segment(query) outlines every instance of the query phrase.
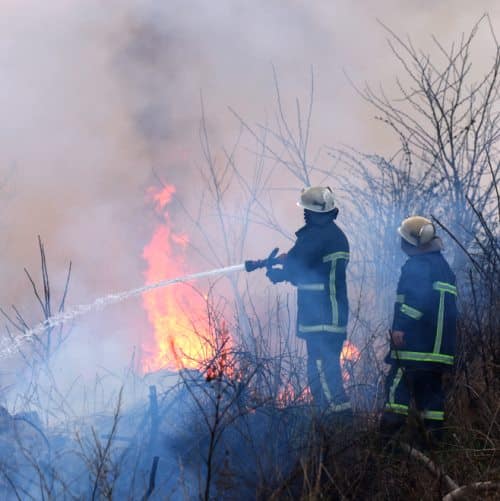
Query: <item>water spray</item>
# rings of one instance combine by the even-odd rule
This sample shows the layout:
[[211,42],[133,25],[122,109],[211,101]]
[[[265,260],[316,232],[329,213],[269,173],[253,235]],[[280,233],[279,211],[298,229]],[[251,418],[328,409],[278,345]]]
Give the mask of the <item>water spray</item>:
[[184,283],[218,275],[225,275],[236,272],[243,271],[250,272],[263,267],[269,267],[280,261],[276,256],[279,249],[274,249],[266,260],[246,261],[241,264],[205,271],[165,280],[126,291],[106,295],[97,299],[92,303],[76,306],[67,311],[61,312],[48,318],[43,322],[32,328],[13,338],[9,338],[3,337],[0,342],[0,358],[5,358],[14,354],[24,343],[28,342],[48,329],[58,327],[66,322],[82,316],[93,311],[99,311],[110,305],[115,304],[150,291],[180,283]]

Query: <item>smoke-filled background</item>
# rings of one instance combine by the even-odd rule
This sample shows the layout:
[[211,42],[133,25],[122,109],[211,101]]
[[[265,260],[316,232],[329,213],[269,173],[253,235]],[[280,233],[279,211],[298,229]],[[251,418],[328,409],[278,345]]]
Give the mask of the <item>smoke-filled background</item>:
[[[176,195],[187,207],[195,206],[206,182],[197,172],[202,160],[199,135],[202,99],[214,155],[233,144],[241,127],[228,105],[251,125],[271,119],[276,110],[273,65],[276,71],[284,107],[293,115],[296,95],[307,100],[312,66],[314,77],[313,151],[323,146],[351,145],[363,151],[390,154],[396,143],[351,86],[347,77],[360,86],[366,81],[392,89],[399,69],[389,51],[379,20],[424,49],[431,45],[433,33],[447,46],[487,11],[495,27],[500,21],[500,5],[492,0],[474,2],[380,1],[215,1],[61,1],[41,2],[3,0],[0,6],[0,109],[3,117],[0,132],[1,206],[1,278],[0,304],[7,309],[14,303],[33,324],[40,319],[23,267],[39,275],[39,258],[36,237],[40,234],[47,249],[49,270],[55,293],[62,291],[68,261],[74,262],[68,304],[86,303],[106,293],[144,284],[143,250],[159,221],[146,194],[162,181],[176,186]],[[122,367],[130,359],[134,346],[139,347],[149,328],[140,301],[134,300],[77,322],[71,339],[75,347],[69,360],[75,370],[102,365]],[[282,225],[291,234],[301,223],[302,214],[293,206],[301,185],[293,179],[273,200]],[[264,257],[273,245],[253,227],[246,258]],[[474,63],[480,76],[482,60],[489,62],[490,53],[481,51],[481,40],[487,48],[487,31],[479,34],[479,50]],[[182,212],[172,207],[172,219],[178,230],[183,228]],[[190,272],[206,268],[209,264],[201,259],[192,262]],[[327,167],[330,158],[319,154],[317,164]],[[253,166],[240,158],[242,172]],[[275,241],[288,245],[278,234]]]
[[[467,255],[445,237],[445,256],[466,279],[459,281],[461,316],[458,326],[459,362],[448,407],[452,456],[431,489],[442,494],[447,472],[464,484],[498,477],[498,371],[496,274],[498,270],[497,221],[498,187],[493,165],[498,159],[498,72],[500,51],[494,34],[500,32],[500,6],[497,0],[394,1],[206,0],[0,0],[0,224],[2,333],[0,341],[0,492],[10,498],[140,499],[251,498],[315,498],[307,485],[312,477],[319,497],[363,498],[377,492],[395,499],[430,496],[424,473],[408,468],[398,456],[377,455],[377,419],[382,405],[387,331],[398,269],[403,259],[394,227],[412,210],[439,217],[463,240]],[[355,411],[352,433],[317,426],[306,380],[304,343],[295,337],[294,287],[270,285],[262,271],[179,285],[133,298],[67,322],[61,330],[46,326],[17,352],[14,337],[58,311],[70,262],[73,267],[64,311],[112,293],[183,275],[266,257],[274,246],[286,251],[304,217],[295,202],[305,184],[332,186],[340,212],[338,222],[352,242],[348,275],[351,317],[342,358],[342,377]],[[425,125],[401,122],[392,128],[388,102],[377,110],[358,89],[383,89],[390,102],[413,85],[386,38],[397,44],[397,37],[430,54],[433,65],[452,68],[465,83],[484,81],[454,109],[461,118],[450,126],[450,138],[464,137],[451,169],[434,161],[448,150],[448,139],[434,158],[435,121],[425,122],[425,110],[412,110]],[[419,87],[420,95],[461,94],[446,75]],[[469,72],[445,57],[456,41],[472,64]],[[482,18],[470,49],[465,38]],[[39,235],[45,248],[47,269],[40,262]],[[334,474],[323,493],[322,472]],[[48,293],[48,276],[53,310],[46,312]],[[419,143],[428,126],[432,139]],[[477,108],[487,116],[475,123]],[[470,160],[469,144],[479,153]],[[189,343],[201,342],[200,352]]]

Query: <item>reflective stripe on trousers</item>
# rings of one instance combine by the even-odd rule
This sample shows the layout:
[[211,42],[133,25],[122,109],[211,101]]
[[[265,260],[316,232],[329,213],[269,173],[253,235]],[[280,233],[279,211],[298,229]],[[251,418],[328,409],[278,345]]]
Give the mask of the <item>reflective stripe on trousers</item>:
[[315,361],[323,393],[327,401],[328,409],[333,412],[338,412],[352,408],[349,401],[344,402],[340,403],[335,403],[334,399],[332,396],[325,372],[323,368],[323,363],[321,359],[318,359]]
[[387,399],[384,411],[408,416],[413,400],[416,406],[415,411],[425,420],[444,421],[444,395],[441,384],[441,374],[427,371],[414,371],[408,372],[408,369],[403,367],[393,367],[389,373],[386,386],[387,390]]

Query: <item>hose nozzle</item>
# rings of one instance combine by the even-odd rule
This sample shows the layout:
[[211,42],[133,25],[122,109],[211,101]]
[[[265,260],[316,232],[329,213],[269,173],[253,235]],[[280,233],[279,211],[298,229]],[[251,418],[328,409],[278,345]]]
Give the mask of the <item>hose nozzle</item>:
[[277,256],[278,252],[279,252],[279,248],[274,248],[266,259],[258,260],[248,260],[244,262],[245,269],[247,272],[251,272],[261,268],[269,268],[276,264],[281,263],[281,256]]

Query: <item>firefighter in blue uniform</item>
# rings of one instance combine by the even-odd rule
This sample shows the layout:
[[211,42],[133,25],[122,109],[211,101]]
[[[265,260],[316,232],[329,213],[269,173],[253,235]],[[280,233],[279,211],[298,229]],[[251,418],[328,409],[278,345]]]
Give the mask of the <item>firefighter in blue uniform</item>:
[[338,213],[330,187],[313,187],[303,190],[298,206],[304,209],[305,225],[296,232],[296,242],[282,260],[282,267],[271,267],[266,274],[273,283],[288,281],[298,288],[297,323],[297,335],[306,341],[308,382],[315,404],[328,413],[350,413],[350,403],[343,386],[340,362],[340,355],[346,336],[346,328],[348,320],[348,304],[346,278],[346,269],[349,259],[349,244],[345,235],[335,222]]
[[450,370],[454,362],[457,309],[456,304],[457,292],[455,276],[441,252],[442,244],[431,221],[423,217],[414,216],[404,220],[398,230],[401,240],[402,250],[408,255],[408,259],[402,268],[397,290],[391,337],[390,351],[386,360],[392,365],[386,383],[386,401],[381,426],[382,432],[393,433],[404,424],[409,413],[413,413],[423,420],[426,429],[436,438],[440,438],[444,414],[444,403],[445,397],[442,384],[442,374]]

